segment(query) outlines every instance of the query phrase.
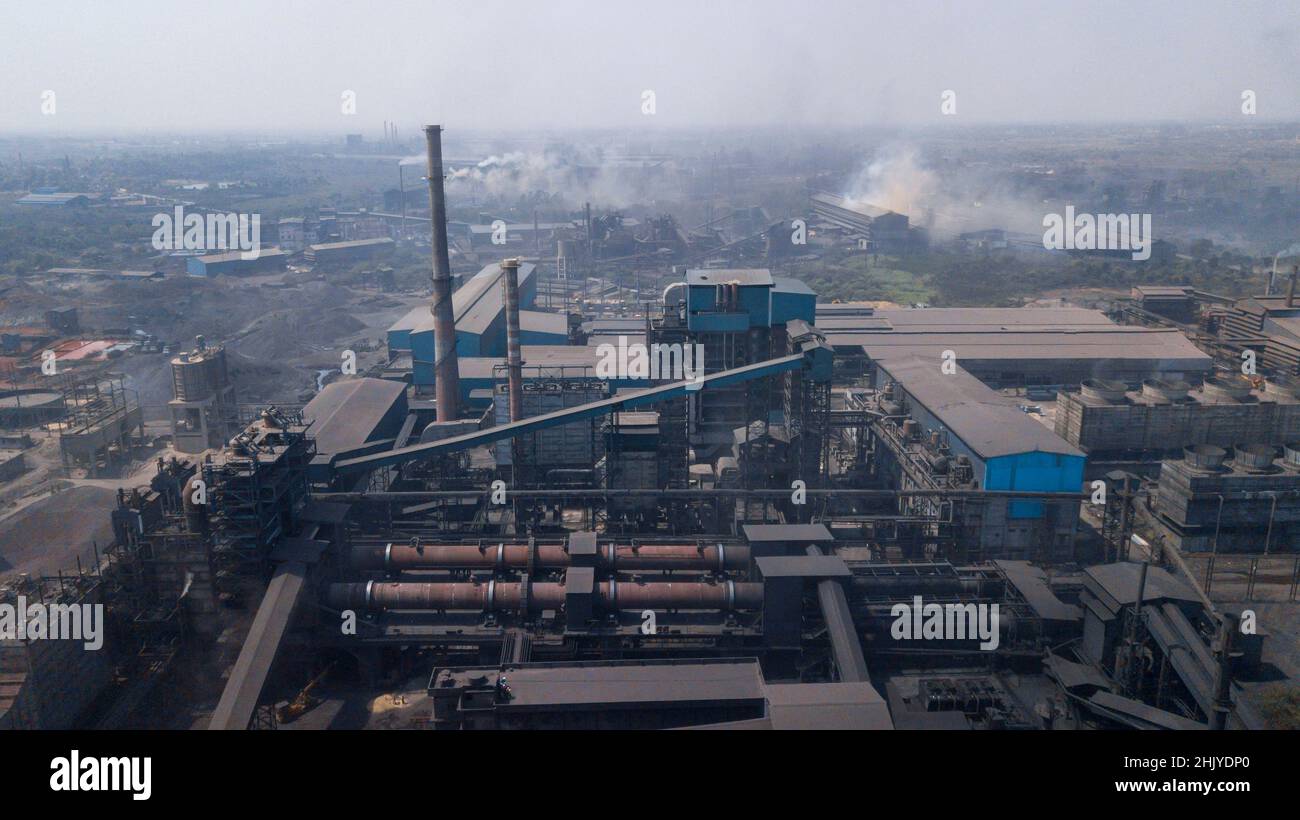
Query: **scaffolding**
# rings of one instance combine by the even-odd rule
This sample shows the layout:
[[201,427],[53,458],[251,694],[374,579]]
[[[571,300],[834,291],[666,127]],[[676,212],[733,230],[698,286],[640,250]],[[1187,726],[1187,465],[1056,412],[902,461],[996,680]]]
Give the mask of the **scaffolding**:
[[65,470],[82,467],[88,470],[91,477],[98,477],[102,471],[131,462],[132,430],[138,431],[138,440],[144,439],[144,422],[137,392],[125,387],[126,377],[121,374],[101,374],[95,376],[69,379],[62,384],[62,402],[65,412],[63,419],[52,427],[59,433],[62,464]]
[[219,534],[214,550],[220,562],[241,565],[262,562],[272,545],[291,528],[295,515],[305,502],[308,494],[307,466],[315,455],[315,442],[308,438],[301,414],[272,407],[231,441],[227,448],[214,456],[207,456],[201,468],[213,530]]

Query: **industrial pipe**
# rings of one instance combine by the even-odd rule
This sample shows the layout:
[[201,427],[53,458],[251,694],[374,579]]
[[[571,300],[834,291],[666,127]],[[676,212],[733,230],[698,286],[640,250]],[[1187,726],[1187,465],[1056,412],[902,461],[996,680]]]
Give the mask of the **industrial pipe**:
[[[538,611],[562,608],[566,600],[566,587],[563,583],[546,582],[428,583],[371,581],[362,583],[336,583],[329,586],[326,598],[330,606],[339,609],[400,610]],[[762,583],[728,581],[715,584],[695,582],[632,583],[609,580],[598,583],[594,592],[596,606],[603,611],[662,609],[712,610],[752,610],[761,607],[763,598]]]
[[507,329],[507,355],[508,377],[509,417],[512,422],[521,421],[523,417],[522,408],[522,368],[518,281],[518,273],[520,262],[518,258],[510,258],[502,261],[501,266],[503,273],[504,301]]
[[[566,546],[560,543],[536,544],[502,542],[494,544],[427,544],[416,546],[397,544],[369,547],[353,547],[351,561],[353,569],[394,571],[428,569],[549,569],[566,568],[572,564],[572,558]],[[639,545],[615,544],[611,542],[597,548],[596,565],[608,570],[645,571],[682,570],[711,571],[743,570],[749,567],[750,549],[747,545],[715,543],[709,544],[655,544]]]
[[433,269],[432,285],[435,352],[434,363],[436,412],[438,421],[451,421],[459,418],[459,378],[449,256],[443,165],[439,125],[425,126],[427,154],[427,168],[431,210]]

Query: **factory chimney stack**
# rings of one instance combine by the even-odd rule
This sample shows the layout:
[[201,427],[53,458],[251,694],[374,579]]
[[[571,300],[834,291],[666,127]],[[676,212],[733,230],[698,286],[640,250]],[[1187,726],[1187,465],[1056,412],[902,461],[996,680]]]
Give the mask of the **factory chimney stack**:
[[507,325],[507,353],[510,421],[518,421],[522,419],[522,366],[520,332],[518,273],[520,262],[519,258],[510,258],[502,261],[504,296]]
[[432,311],[434,320],[435,357],[434,370],[436,382],[435,395],[438,421],[452,421],[458,418],[460,394],[450,267],[448,245],[442,152],[439,125],[425,126],[427,149],[427,171],[430,196],[432,231],[433,291]]

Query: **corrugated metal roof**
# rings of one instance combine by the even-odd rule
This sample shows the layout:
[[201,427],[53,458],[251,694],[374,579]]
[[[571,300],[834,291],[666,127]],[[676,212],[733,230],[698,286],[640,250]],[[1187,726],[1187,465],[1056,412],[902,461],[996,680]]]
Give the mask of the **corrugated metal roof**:
[[[244,261],[251,262],[288,256],[287,253],[278,248],[262,248],[256,252],[256,256],[252,256],[253,251],[236,250],[218,254],[205,255],[193,258],[198,262],[204,265],[234,261]],[[249,254],[249,258],[245,259],[244,254]]]
[[860,346],[872,360],[892,360],[910,357],[921,357],[932,361],[939,358],[945,350],[954,350],[960,361],[1083,360],[1149,361],[1177,365],[1184,370],[1210,370],[1213,360],[1198,349],[1178,330],[1114,329],[1073,333],[1051,332],[1015,332],[971,333],[940,331],[910,334],[886,333],[826,333],[827,339],[833,347]]
[[816,683],[768,684],[765,688],[772,728],[778,730],[807,729],[866,730],[887,730],[895,728],[888,707],[882,697],[869,682],[830,682]]
[[764,684],[758,664],[751,659],[608,661],[564,663],[535,663],[505,667],[501,672],[508,680],[512,696],[506,704],[499,704],[498,709],[599,707],[603,706],[623,708],[634,704],[651,705],[723,703],[748,700],[760,703],[764,695]]
[[1027,561],[997,560],[993,563],[1005,574],[1008,580],[1022,596],[1039,617],[1050,620],[1077,620],[1082,618],[1082,610],[1077,606],[1061,601],[1051,589],[1045,572]]
[[789,277],[774,277],[774,292],[801,294],[804,295],[815,296],[815,292],[810,287],[800,280]]
[[329,243],[314,244],[308,247],[314,252],[373,246],[382,246],[393,245],[396,243],[390,238],[385,237],[378,238],[344,241]]
[[909,396],[943,424],[951,435],[961,439],[973,452],[985,459],[1031,452],[1045,452],[1084,458],[1084,453],[1069,444],[1043,425],[1028,417],[1009,399],[1000,395],[960,368],[950,374],[942,373],[936,361],[912,357],[880,363],[881,369],[902,386]]
[[835,539],[827,527],[822,524],[745,524],[742,532],[749,543],[766,542],[794,542],[805,544],[830,542]]
[[278,653],[290,620],[304,586],[307,565],[297,561],[290,561],[280,565],[271,579],[210,722],[208,728],[216,730],[245,730],[249,725],[272,665]]
[[847,211],[870,220],[895,212],[888,209],[858,200],[854,200],[828,193],[817,193],[810,196],[811,201],[816,205],[822,205]]
[[974,361],[1077,359],[1151,360],[1183,364],[1188,369],[1208,369],[1212,360],[1177,330],[1116,325],[1099,311],[1077,308],[937,308],[876,310],[870,315],[848,315],[820,306],[817,327],[835,347],[860,346],[873,359],[919,356],[936,359],[945,350],[954,350],[960,358]]
[[521,310],[519,316],[521,330],[567,336],[568,328],[568,317],[563,314],[551,313],[536,311]]
[[[462,288],[453,295],[453,306],[455,310],[457,331],[482,334],[504,310],[504,295],[502,285],[502,271],[499,264],[494,263],[486,267]],[[535,269],[535,264],[525,262],[520,265],[518,272],[518,282],[521,289],[531,277]],[[456,299],[463,291],[466,295],[460,302]],[[473,285],[475,290],[466,292]]]
[[[453,293],[453,309],[457,330],[473,333],[482,333],[496,316],[504,309],[504,297],[501,284],[502,270],[497,262],[485,266],[460,288]],[[429,305],[421,305],[411,310],[390,327],[388,331],[432,332],[433,318]],[[518,276],[521,290],[535,272],[535,264],[525,262],[520,265]]]
[[[1103,592],[1111,600],[1105,601],[1108,605],[1113,602],[1125,607],[1136,603],[1141,564],[1134,562],[1119,562],[1085,568],[1085,586]],[[1201,603],[1201,599],[1192,588],[1160,567],[1149,566],[1143,597],[1144,602],[1157,601],[1163,599]]]
[[315,440],[317,453],[330,455],[347,452],[361,446],[374,437],[377,429],[394,405],[404,400],[406,387],[404,383],[385,379],[357,378],[330,383],[303,408],[304,419],[313,422],[310,431]]

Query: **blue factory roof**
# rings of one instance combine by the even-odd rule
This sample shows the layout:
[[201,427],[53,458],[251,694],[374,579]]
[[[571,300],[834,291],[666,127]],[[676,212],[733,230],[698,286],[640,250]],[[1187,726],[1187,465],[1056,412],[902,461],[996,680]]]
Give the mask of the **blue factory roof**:
[[774,291],[777,292],[798,294],[810,296],[816,296],[815,292],[801,280],[789,277],[774,277]]

